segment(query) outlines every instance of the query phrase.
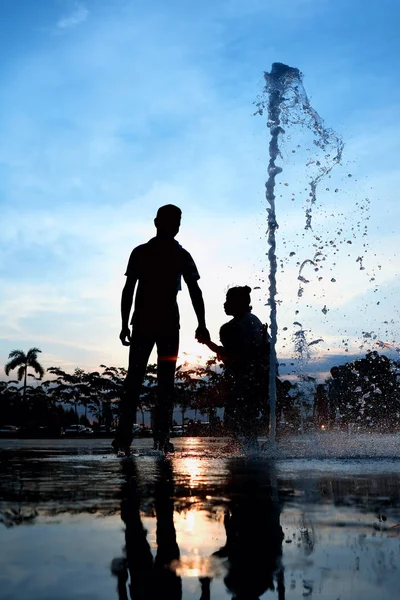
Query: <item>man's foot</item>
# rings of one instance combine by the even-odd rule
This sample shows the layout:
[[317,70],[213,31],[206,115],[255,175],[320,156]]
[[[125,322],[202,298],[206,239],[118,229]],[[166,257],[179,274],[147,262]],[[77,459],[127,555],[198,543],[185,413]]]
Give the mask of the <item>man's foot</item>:
[[163,442],[159,440],[154,440],[153,450],[158,451],[162,451],[163,449]]
[[158,438],[154,439],[154,444],[153,448],[154,450],[162,452],[166,454],[175,452],[175,450],[174,445],[170,442],[169,437],[167,437],[163,435],[160,436],[162,437],[156,437]]
[[173,453],[175,452],[175,448],[173,444],[169,441],[166,441],[163,446],[162,450],[163,450],[165,454],[169,453]]
[[124,448],[119,448],[117,452],[117,457],[122,458],[126,458],[131,456],[131,451],[130,447],[126,447]]
[[131,452],[130,447],[130,443],[128,443],[117,437],[113,440],[111,444],[114,450],[117,454],[119,456],[130,456]]

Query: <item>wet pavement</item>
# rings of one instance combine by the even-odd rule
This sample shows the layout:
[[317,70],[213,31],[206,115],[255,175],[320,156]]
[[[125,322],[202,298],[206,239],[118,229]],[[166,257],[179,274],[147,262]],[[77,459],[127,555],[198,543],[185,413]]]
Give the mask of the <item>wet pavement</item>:
[[176,453],[165,459],[151,451],[151,440],[137,440],[133,457],[122,461],[109,452],[109,440],[0,440],[0,599],[21,599],[150,599],[155,598],[208,600],[274,598],[284,599],[317,598],[337,600],[382,600],[398,598],[400,583],[400,479],[399,436],[333,436],[320,438],[297,438],[280,443],[278,449],[245,455],[226,447],[225,440],[196,438],[176,439]]

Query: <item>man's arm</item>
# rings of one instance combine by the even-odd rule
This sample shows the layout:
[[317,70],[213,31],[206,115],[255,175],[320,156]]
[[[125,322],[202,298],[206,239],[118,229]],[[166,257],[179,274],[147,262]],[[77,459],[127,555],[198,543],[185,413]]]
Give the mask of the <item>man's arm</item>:
[[202,292],[197,282],[192,280],[193,281],[187,282],[189,292],[194,310],[196,314],[198,322],[198,326],[196,330],[195,335],[196,339],[201,343],[205,343],[210,340],[210,335],[206,327],[205,316],[205,310]]
[[123,345],[129,345],[130,339],[129,318],[132,306],[134,291],[138,279],[128,276],[124,287],[122,291],[121,300],[121,314],[122,326],[120,335],[120,339]]

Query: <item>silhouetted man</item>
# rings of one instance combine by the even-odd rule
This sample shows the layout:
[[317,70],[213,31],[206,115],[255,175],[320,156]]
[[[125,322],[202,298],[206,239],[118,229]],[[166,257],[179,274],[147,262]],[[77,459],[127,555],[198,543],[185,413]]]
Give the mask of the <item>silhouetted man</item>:
[[[153,423],[155,449],[166,452],[173,451],[173,446],[169,440],[169,432],[171,425],[173,406],[174,379],[179,343],[179,312],[177,302],[177,293],[181,288],[181,277],[186,282],[198,321],[195,337],[200,341],[209,337],[205,322],[205,314],[203,298],[198,283],[199,275],[195,264],[190,254],[174,239],[180,229],[181,209],[171,204],[160,207],[154,221],[157,231],[156,236],[146,243],[137,247],[132,251],[126,272],[127,281],[122,292],[121,307],[122,326],[120,337],[122,344],[130,346],[128,373],[125,382],[125,389],[121,403],[121,412],[116,437],[112,445],[128,454],[132,438],[132,428],[136,415],[137,406],[150,354],[155,344],[158,352],[157,373],[157,395]],[[134,310],[131,322],[132,333],[129,328],[129,320],[136,284],[137,284]]]

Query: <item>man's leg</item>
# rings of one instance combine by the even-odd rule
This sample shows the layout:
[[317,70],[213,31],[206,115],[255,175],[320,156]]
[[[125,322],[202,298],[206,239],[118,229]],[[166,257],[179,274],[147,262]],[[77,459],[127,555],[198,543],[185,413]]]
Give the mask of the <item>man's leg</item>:
[[124,388],[120,403],[120,416],[115,440],[112,445],[116,448],[128,448],[132,442],[133,436],[132,429],[136,418],[136,414],[138,403],[149,358],[155,342],[154,336],[142,333],[133,329],[130,344],[128,372],[124,384]]
[[162,449],[169,443],[169,432],[172,425],[172,419],[174,396],[174,386],[175,372],[179,343],[179,328],[167,335],[158,336],[156,341],[158,354],[157,375],[157,395],[156,404],[154,412],[154,439],[155,445]]
[[182,600],[182,582],[180,578],[173,569],[169,568],[175,561],[179,560],[180,552],[176,537],[176,532],[173,519],[174,513],[174,485],[172,467],[169,461],[162,461],[157,464],[159,470],[156,477],[155,490],[155,508],[157,520],[156,534],[157,548],[157,553],[155,559],[155,570],[154,575],[156,592],[154,596],[155,599],[166,598],[169,600]]

